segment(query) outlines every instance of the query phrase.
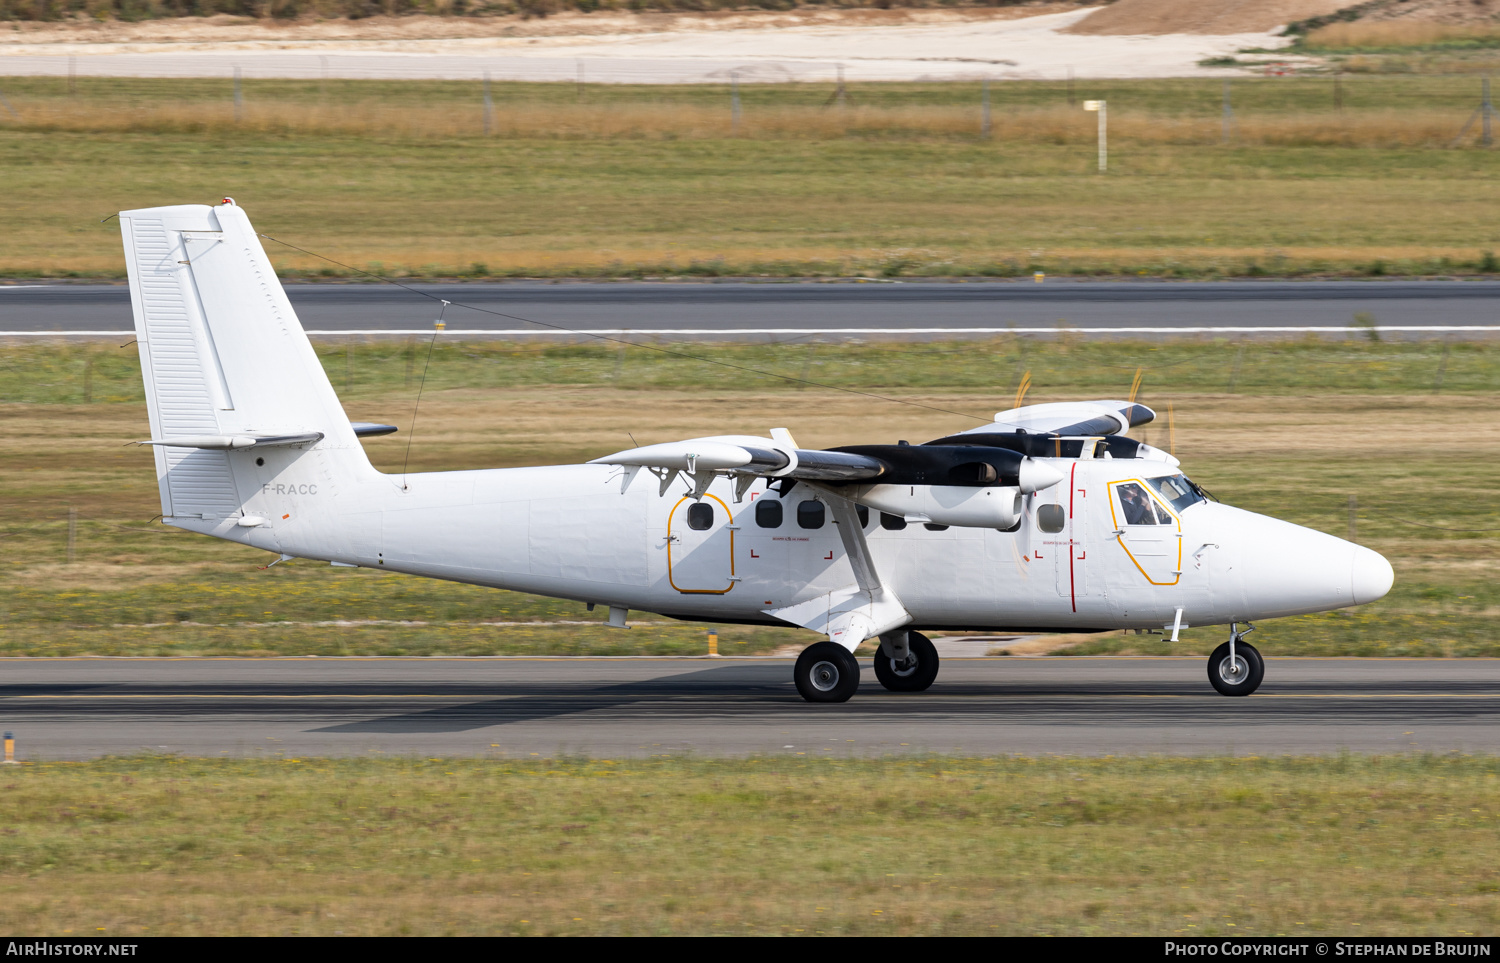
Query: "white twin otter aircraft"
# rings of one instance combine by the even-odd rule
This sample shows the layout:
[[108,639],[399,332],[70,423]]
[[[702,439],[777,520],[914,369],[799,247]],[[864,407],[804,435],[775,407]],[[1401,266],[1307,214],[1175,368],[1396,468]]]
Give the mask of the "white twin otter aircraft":
[[825,636],[802,652],[793,675],[800,694],[811,702],[845,702],[859,686],[858,645],[879,638],[874,675],[890,691],[925,691],[938,675],[939,654],[921,629],[1078,632],[1132,628],[1175,633],[1189,625],[1229,624],[1230,636],[1208,661],[1208,681],[1223,695],[1247,696],[1261,684],[1265,665],[1238,623],[1364,604],[1387,594],[1394,572],[1382,555],[1336,537],[1217,503],[1179,471],[1177,458],[1122,435],[1155,416],[1143,406],[1115,400],[1035,405],[999,413],[994,423],[925,443],[801,450],[786,429],[648,445],[579,465],[387,475],[372,468],[358,437],[395,428],[350,424],[244,212],[228,203],[126,211],[120,215],[165,523],[277,553],[577,600],[609,607],[608,624],[622,626],[631,608],[692,620],[797,626]]

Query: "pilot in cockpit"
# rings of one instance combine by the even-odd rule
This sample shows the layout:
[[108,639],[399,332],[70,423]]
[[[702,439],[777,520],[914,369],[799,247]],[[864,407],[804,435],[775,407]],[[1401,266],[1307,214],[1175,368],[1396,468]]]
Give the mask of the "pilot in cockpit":
[[1155,525],[1157,521],[1148,497],[1140,486],[1132,483],[1119,486],[1120,499],[1126,525]]

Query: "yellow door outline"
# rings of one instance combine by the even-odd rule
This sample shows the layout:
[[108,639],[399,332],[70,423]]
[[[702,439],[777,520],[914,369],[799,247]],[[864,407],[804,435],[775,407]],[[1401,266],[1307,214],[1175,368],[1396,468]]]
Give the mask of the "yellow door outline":
[[721,589],[687,589],[678,587],[673,579],[672,547],[673,543],[672,526],[676,511],[686,502],[697,501],[690,496],[684,496],[673,507],[669,514],[667,525],[667,560],[669,584],[678,592],[684,594],[726,594],[738,583],[732,578],[736,575],[735,564],[733,514],[723,500],[711,494],[707,494],[703,496],[718,503],[724,511],[729,532],[730,580],[728,587]]
[[[1110,496],[1108,500],[1114,531],[1121,533],[1116,536],[1117,541],[1135,566],[1150,584],[1158,586],[1175,586],[1180,582],[1182,566],[1181,518],[1155,494],[1153,487],[1140,478],[1128,478],[1109,482],[1107,490]],[[1121,524],[1115,510],[1114,486],[1132,482],[1137,483],[1157,505],[1161,506],[1174,520],[1176,527],[1175,534],[1177,538],[1178,556],[1175,568],[1176,574],[1171,581],[1156,581],[1149,575],[1124,542],[1123,533],[1128,527]]]

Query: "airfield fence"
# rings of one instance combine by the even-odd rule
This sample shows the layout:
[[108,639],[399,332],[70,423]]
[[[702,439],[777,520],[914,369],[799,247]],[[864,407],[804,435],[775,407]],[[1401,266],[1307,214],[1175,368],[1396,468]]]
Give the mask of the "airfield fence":
[[192,132],[239,130],[258,133],[444,137],[644,139],[781,138],[939,138],[1058,144],[1093,144],[1096,120],[1081,108],[1086,99],[1109,102],[1112,142],[1239,146],[1422,147],[1491,147],[1493,113],[1486,79],[1471,75],[1300,74],[1169,80],[1020,79],[976,73],[972,78],[929,82],[845,82],[841,80],[769,79],[764,68],[727,69],[693,82],[662,83],[649,62],[612,66],[611,82],[600,82],[588,61],[560,62],[519,81],[511,58],[421,58],[424,68],[330,65],[275,66],[262,60],[221,57],[209,76],[105,77],[91,58],[31,58],[24,76],[12,57],[0,61],[0,129]]

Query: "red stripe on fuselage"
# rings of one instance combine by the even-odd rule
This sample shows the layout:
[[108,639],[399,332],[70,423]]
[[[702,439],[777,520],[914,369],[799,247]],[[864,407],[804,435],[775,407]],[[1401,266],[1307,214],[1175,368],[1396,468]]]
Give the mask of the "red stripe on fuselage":
[[1074,573],[1074,510],[1076,463],[1070,468],[1069,485],[1070,483],[1069,525],[1068,539],[1069,547],[1070,592],[1072,611],[1076,613],[1076,585]]

